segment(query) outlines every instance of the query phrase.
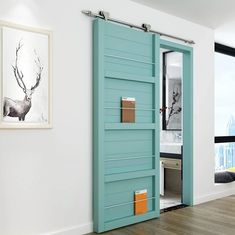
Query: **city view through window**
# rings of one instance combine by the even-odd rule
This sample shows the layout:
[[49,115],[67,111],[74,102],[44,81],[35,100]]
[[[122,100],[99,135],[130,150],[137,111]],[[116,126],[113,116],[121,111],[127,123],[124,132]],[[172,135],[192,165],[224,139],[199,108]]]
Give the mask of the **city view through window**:
[[[215,136],[235,136],[235,97],[234,93],[235,87],[235,57],[215,52]],[[231,143],[221,143],[215,144],[215,170],[217,171],[224,170],[231,167],[235,167],[235,143],[233,142]]]

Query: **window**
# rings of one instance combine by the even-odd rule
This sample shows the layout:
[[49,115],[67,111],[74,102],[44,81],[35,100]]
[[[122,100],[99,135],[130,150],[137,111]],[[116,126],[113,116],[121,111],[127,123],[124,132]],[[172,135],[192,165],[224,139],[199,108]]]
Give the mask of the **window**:
[[215,46],[215,144],[215,171],[224,170],[235,165],[235,49],[216,43]]

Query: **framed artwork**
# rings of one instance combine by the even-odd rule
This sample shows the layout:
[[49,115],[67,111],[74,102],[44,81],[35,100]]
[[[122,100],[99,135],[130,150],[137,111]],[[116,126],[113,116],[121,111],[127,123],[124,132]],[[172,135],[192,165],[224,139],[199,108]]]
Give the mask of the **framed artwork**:
[[0,93],[1,104],[0,113],[0,128],[52,128],[51,117],[51,84],[52,80],[51,73],[51,45],[52,35],[51,31],[36,29],[5,22],[0,22],[0,32],[1,36],[0,47],[1,59],[0,70],[1,68]]
[[168,79],[168,94],[166,102],[168,104],[168,108],[166,110],[166,129],[169,130],[181,130],[181,119],[182,109],[181,100],[182,94],[181,79]]
[[162,63],[163,78],[162,87],[162,110],[161,108],[162,116],[162,130],[178,131],[182,130],[182,54],[177,52],[171,51],[163,52]]

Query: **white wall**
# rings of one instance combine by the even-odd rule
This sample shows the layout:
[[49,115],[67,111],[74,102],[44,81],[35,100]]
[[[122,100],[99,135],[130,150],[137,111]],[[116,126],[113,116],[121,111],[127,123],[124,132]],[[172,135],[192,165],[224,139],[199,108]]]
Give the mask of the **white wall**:
[[218,44],[219,43],[232,47],[234,47],[235,49],[235,40],[234,42],[235,34],[235,29],[234,31],[235,25],[235,20],[231,20],[230,18],[230,21],[225,22],[227,23],[222,24],[216,28],[215,33],[215,40]]
[[213,183],[214,150],[213,139],[213,40],[213,31],[209,29],[137,4],[126,0],[113,1],[107,0],[86,0],[0,0],[0,19],[28,25],[50,29],[54,32],[53,48],[54,52],[53,72],[54,72],[53,90],[54,106],[53,110],[54,118],[53,122],[54,128],[50,130],[0,130],[0,235],[34,235],[45,234],[76,235],[91,231],[92,227],[92,109],[92,34],[91,19],[79,13],[83,9],[90,9],[94,11],[102,9],[110,12],[112,17],[118,18],[140,25],[144,22],[150,23],[154,29],[191,39],[197,43],[194,47],[194,116],[195,120],[194,125],[194,178],[195,202],[210,199],[210,195],[217,196],[223,193],[230,193],[229,185],[215,187]]

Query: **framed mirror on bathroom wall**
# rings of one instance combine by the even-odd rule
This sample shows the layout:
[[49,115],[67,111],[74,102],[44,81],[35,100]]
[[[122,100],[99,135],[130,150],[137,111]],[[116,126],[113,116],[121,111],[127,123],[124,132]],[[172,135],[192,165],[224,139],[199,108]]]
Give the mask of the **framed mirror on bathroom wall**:
[[163,67],[162,70],[163,71],[162,78],[163,78],[162,83],[162,130],[178,131],[182,130],[182,86],[182,53],[177,52],[173,51],[166,51],[161,55],[163,55],[162,62]]

